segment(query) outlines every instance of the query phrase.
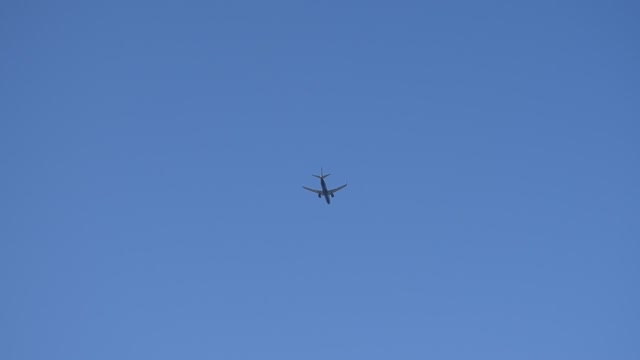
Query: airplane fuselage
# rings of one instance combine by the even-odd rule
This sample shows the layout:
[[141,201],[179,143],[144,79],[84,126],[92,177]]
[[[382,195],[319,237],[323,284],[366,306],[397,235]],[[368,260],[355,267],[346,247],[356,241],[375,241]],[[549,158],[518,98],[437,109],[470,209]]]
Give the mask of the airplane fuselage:
[[321,178],[322,195],[324,196],[327,203],[328,204],[330,204],[330,194],[328,190],[325,182],[323,178]]

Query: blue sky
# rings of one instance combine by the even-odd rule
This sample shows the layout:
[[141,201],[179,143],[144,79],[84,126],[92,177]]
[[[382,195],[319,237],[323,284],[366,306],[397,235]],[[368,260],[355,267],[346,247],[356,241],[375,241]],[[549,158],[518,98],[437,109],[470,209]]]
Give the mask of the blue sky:
[[[628,1],[454,1],[445,3],[361,1],[139,1],[83,2],[5,1],[0,7],[0,158],[2,165],[0,219],[0,359],[355,359],[637,359],[640,355],[640,265],[640,169],[639,6]],[[319,167],[324,167],[330,187],[350,182],[328,205],[300,186],[318,187]]]

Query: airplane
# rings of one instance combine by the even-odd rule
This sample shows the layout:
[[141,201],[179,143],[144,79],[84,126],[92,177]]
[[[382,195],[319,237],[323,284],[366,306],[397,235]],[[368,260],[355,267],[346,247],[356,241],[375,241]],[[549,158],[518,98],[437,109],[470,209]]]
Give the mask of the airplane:
[[303,186],[303,188],[309,191],[316,193],[318,196],[318,198],[325,197],[327,204],[330,204],[330,197],[334,197],[334,193],[342,189],[348,185],[346,184],[341,186],[334,189],[328,190],[325,182],[324,178],[328,177],[331,174],[323,174],[323,171],[321,167],[321,175],[311,175],[315,177],[320,178],[322,190],[317,190],[313,189]]

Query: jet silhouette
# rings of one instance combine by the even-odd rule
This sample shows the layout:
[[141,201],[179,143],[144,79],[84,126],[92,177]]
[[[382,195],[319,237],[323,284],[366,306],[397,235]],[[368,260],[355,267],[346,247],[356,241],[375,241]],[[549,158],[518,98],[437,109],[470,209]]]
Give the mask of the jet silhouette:
[[347,183],[341,186],[334,189],[328,190],[325,182],[324,178],[328,177],[330,174],[324,175],[321,167],[321,175],[311,175],[320,179],[322,190],[317,190],[313,189],[303,186],[303,188],[309,191],[316,193],[318,196],[318,198],[325,197],[327,204],[330,204],[330,197],[334,197],[334,193],[338,191],[347,186]]

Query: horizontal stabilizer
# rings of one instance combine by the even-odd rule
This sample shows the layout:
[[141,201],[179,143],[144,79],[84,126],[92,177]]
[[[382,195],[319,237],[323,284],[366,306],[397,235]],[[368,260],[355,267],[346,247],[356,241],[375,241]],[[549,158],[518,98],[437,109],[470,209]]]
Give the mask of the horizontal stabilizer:
[[323,170],[321,167],[321,174],[319,175],[311,175],[318,178],[323,179],[329,176],[331,174],[323,174]]

